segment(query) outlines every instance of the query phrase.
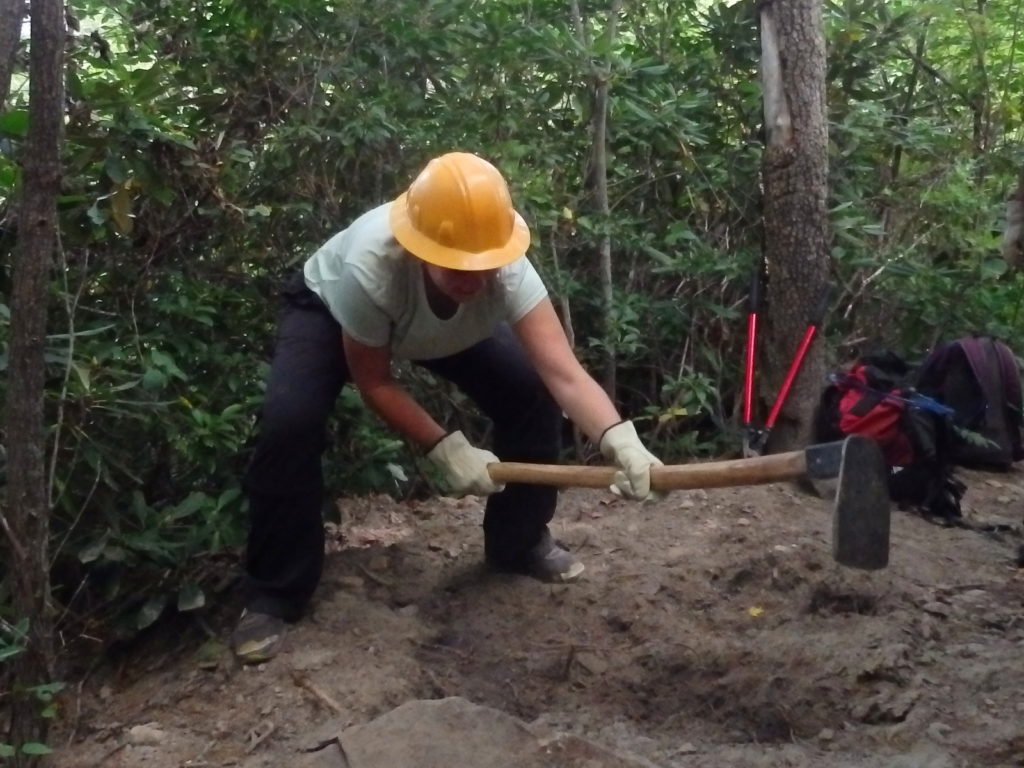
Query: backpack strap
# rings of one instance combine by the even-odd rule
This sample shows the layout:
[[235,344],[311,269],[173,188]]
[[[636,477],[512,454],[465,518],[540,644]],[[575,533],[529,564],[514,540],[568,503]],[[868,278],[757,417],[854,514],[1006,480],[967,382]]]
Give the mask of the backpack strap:
[[1004,344],[997,341],[993,344],[997,355],[1004,388],[1004,405],[1009,427],[1011,428],[1012,458],[1016,461],[1024,457],[1024,448],[1021,441],[1021,430],[1024,425],[1024,413],[1022,413],[1022,395],[1019,368],[1011,350]]
[[[994,406],[1005,401],[1002,383],[993,374],[998,371],[998,378],[1003,378],[1003,370],[998,358],[994,340],[989,337],[981,337],[973,336],[960,339],[955,342],[962,350],[980,387],[986,400]],[[993,362],[992,357],[998,359]]]
[[982,337],[968,337],[955,342],[961,347],[982,390],[984,396],[993,407],[1002,407],[1010,434],[1012,461],[1024,457],[1021,441],[1022,416],[1021,409],[1021,389],[1019,371],[1012,353],[1004,344],[988,336]]

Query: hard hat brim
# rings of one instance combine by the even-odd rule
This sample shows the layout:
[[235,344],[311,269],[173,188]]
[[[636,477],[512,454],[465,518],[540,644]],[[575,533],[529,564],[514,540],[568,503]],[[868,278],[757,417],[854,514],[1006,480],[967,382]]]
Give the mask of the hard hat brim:
[[513,262],[525,254],[530,244],[531,238],[529,229],[523,218],[515,211],[512,232],[507,242],[501,247],[478,252],[472,252],[443,246],[420,233],[413,225],[408,215],[407,192],[393,200],[389,213],[389,222],[393,235],[401,246],[418,258],[432,264],[454,270],[469,271],[480,271],[498,268]]

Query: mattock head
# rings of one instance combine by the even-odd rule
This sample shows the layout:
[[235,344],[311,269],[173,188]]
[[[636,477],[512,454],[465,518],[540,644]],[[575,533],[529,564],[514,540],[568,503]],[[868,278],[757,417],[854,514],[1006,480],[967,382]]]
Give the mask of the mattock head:
[[[862,436],[849,436],[842,442],[838,457],[838,481],[833,510],[832,550],[835,561],[844,566],[867,570],[877,570],[887,567],[889,559],[891,510],[889,491],[889,468],[876,441]],[[809,475],[814,475],[812,458],[809,448],[807,460]],[[836,460],[835,454],[827,460]]]

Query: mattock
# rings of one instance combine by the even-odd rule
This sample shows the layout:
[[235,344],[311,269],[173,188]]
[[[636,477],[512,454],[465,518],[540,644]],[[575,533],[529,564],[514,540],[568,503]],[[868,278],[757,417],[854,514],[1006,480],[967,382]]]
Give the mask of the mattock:
[[[871,438],[853,435],[841,441],[810,446],[803,450],[734,460],[654,467],[651,471],[652,490],[663,491],[755,485],[804,478],[815,480],[836,478],[838,482],[832,512],[832,554],[836,562],[847,567],[876,571],[887,566],[889,557],[890,527],[889,471],[879,448]],[[488,464],[489,475],[497,483],[519,482],[564,487],[606,488],[612,484],[617,468],[608,466],[550,465],[506,462]]]

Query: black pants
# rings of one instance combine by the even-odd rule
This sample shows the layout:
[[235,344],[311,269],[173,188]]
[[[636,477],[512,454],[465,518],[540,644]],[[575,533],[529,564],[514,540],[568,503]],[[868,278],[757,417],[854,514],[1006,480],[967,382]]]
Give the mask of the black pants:
[[[301,274],[290,279],[285,287],[276,341],[254,453],[244,479],[251,515],[246,561],[246,600],[248,608],[292,620],[299,618],[319,582],[323,566],[324,538],[321,514],[324,490],[321,457],[328,444],[327,423],[337,398],[350,376],[342,345],[341,328],[319,298],[305,287]],[[494,451],[503,461],[556,462],[560,451],[561,413],[509,328],[503,325],[488,339],[452,356],[416,363],[449,380],[466,393],[493,422]],[[526,552],[541,540],[554,513],[558,493],[554,488],[509,483],[503,492],[488,497],[483,525],[486,558],[496,567],[513,571],[525,566]]]

